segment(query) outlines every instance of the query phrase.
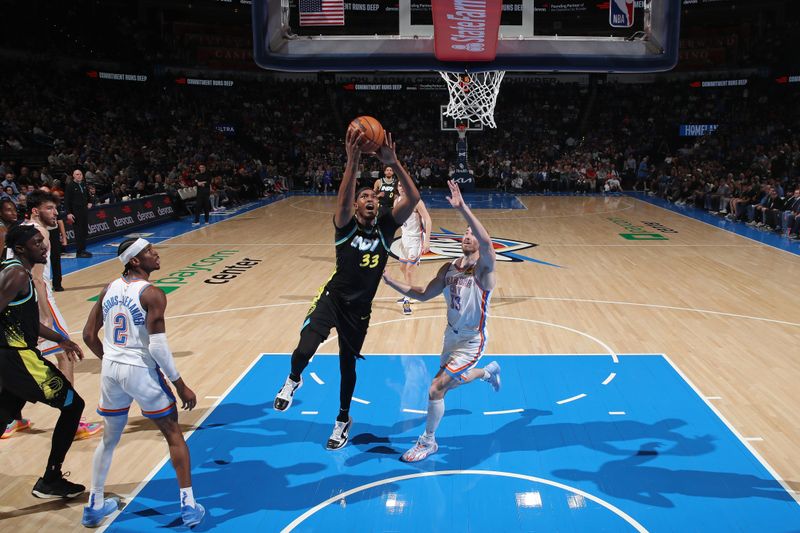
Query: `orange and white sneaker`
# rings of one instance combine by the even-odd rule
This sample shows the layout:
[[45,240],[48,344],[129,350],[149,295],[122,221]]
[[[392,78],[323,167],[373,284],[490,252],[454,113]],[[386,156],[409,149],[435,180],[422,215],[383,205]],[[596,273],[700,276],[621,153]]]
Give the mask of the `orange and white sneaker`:
[[100,423],[88,423],[82,420],[79,424],[74,440],[82,440],[87,439],[99,433],[103,430],[103,425]]
[[31,426],[31,422],[27,419],[22,419],[13,421],[7,425],[2,435],[0,435],[0,439],[6,439],[10,437],[15,433],[22,430],[29,429]]
[[400,460],[404,462],[417,462],[425,459],[432,454],[438,452],[438,445],[433,437],[427,437],[423,435],[418,438],[418,440],[414,447],[405,452],[401,457]]

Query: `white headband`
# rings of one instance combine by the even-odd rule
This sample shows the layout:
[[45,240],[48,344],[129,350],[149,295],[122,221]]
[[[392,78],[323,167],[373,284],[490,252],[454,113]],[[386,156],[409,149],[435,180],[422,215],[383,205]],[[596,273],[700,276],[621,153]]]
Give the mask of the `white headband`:
[[146,240],[141,238],[137,238],[137,240],[130,246],[118,257],[123,265],[127,265],[130,260],[141,252],[145,248],[151,244]]

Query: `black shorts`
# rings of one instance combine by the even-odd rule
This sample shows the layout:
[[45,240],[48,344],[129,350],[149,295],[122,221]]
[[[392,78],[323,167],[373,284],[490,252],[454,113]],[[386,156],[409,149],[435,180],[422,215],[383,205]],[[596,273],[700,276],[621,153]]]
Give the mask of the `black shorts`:
[[361,351],[368,329],[372,307],[348,302],[324,289],[319,296],[314,300],[303,324],[303,328],[309,327],[326,340],[332,327],[336,328],[338,335],[340,355],[344,356],[350,354],[362,360]]
[[10,349],[0,349],[0,386],[2,390],[0,394],[0,415],[7,423],[17,415],[26,402],[41,402],[59,409],[70,404],[76,394],[67,378],[49,361],[42,358],[38,350],[24,349],[20,350]]

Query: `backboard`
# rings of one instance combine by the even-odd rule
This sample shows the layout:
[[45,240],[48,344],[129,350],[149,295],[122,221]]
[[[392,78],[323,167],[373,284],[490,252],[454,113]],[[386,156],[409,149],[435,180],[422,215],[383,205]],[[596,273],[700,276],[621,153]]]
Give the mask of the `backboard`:
[[289,71],[446,71],[452,72],[497,70],[559,72],[650,72],[668,70],[677,62],[680,13],[680,0],[626,0],[633,13],[628,25],[612,24],[613,9],[618,5],[626,6],[625,0],[503,0],[496,60],[482,63],[445,63],[435,60],[431,0],[252,0],[254,55],[257,63],[267,69]]
[[481,131],[485,128],[482,122],[463,118],[454,118],[446,114],[447,105],[440,105],[440,121],[441,131],[458,131],[458,126],[460,125],[465,126],[465,131]]

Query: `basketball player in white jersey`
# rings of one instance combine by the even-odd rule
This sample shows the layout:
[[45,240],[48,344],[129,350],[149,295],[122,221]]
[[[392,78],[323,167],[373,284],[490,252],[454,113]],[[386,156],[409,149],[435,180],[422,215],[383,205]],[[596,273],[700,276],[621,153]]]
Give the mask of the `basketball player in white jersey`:
[[451,180],[448,184],[451,194],[447,201],[467,220],[468,227],[462,239],[462,256],[442,266],[437,275],[425,288],[412,286],[395,280],[384,274],[386,283],[406,296],[426,301],[443,292],[446,301],[448,325],[445,331],[439,369],[430,386],[426,425],[426,429],[415,445],[402,456],[402,461],[413,462],[422,460],[439,450],[434,434],[445,412],[444,397],[450,391],[464,384],[480,379],[489,383],[496,392],[500,389],[500,366],[494,361],[483,368],[475,368],[483,354],[488,337],[486,325],[489,309],[490,295],[496,284],[495,275],[496,258],[491,239],[488,233],[464,201],[457,184]]
[[[401,227],[401,242],[399,259],[401,272],[403,273],[406,285],[413,286],[414,271],[419,264],[422,256],[430,250],[430,235],[432,224],[431,218],[424,203],[421,199],[417,204],[415,210]],[[404,296],[397,302],[402,303],[404,313],[409,316],[412,312],[409,298]],[[402,199],[404,194],[402,185],[398,183],[396,203]]]
[[[49,230],[57,226],[57,199],[51,193],[41,190],[35,190],[27,195],[26,204],[30,212],[30,219],[27,223],[33,225],[42,235],[48,249],[47,260],[46,264],[35,264],[31,272],[38,299],[40,318],[41,323],[65,337],[69,338],[67,325],[56,304],[52,284],[52,279]],[[74,362],[65,353],[63,348],[55,342],[40,338],[38,348],[44,357],[55,356],[57,366],[74,387]],[[102,425],[98,423],[91,423],[81,420],[74,440],[80,440],[88,438],[102,431]]]
[[[196,395],[184,382],[177,370],[166,338],[164,318],[167,298],[163,291],[149,282],[150,273],[160,268],[159,255],[149,242],[141,238],[123,240],[118,249],[118,258],[124,266],[123,275],[104,288],[91,311],[83,331],[84,343],[102,360],[101,379],[101,395],[97,412],[104,417],[105,432],[94,456],[91,490],[88,505],[84,508],[82,524],[87,527],[98,527],[103,519],[117,509],[118,502],[112,498],[104,498],[104,487],[114,451],[125,427],[132,401],[136,401],[145,417],[152,419],[166,439],[179,486],[179,499],[183,524],[189,527],[199,524],[205,515],[204,507],[195,501],[191,485],[190,454],[179,425],[175,398],[162,376],[162,372],[173,384],[186,411],[196,406]],[[97,332],[102,326],[105,333],[101,342]]]

